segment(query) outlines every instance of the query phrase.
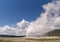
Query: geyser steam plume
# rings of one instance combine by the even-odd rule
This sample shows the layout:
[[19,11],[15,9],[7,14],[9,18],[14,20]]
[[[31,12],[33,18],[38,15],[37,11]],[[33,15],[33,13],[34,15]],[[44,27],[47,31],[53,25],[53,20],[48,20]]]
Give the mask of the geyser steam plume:
[[[46,12],[42,12],[42,13],[39,18],[38,18],[34,21],[31,22],[27,28],[26,35],[27,37],[31,36],[29,37],[34,36],[43,36],[44,34],[45,33],[55,29],[60,29],[60,16],[59,18],[60,14],[60,1],[54,1],[51,3],[46,4],[48,5],[43,5],[43,7],[45,11]],[[58,27],[58,25],[59,25],[59,26]]]

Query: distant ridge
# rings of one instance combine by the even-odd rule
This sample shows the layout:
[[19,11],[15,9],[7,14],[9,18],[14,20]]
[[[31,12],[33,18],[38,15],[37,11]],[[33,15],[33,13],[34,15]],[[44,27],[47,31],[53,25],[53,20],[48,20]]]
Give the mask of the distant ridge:
[[60,29],[57,29],[46,33],[47,36],[60,36]]
[[0,37],[24,37],[26,36],[21,36],[9,35],[0,35]]

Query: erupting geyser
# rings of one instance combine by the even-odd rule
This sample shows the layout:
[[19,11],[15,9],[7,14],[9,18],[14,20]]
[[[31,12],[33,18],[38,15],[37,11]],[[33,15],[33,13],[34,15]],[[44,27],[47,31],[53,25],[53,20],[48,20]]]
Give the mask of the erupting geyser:
[[[51,3],[46,4],[48,5],[43,5],[43,7],[45,11],[45,13],[44,11],[41,15],[40,13],[41,16],[34,21],[31,22],[27,28],[26,35],[28,37],[41,36],[45,35],[43,34],[50,31],[51,31],[55,29],[59,29],[57,28],[59,27],[60,30],[60,25],[59,22],[60,24],[60,16],[59,18],[60,14],[60,1],[54,1]],[[58,25],[59,25],[58,27],[57,25]]]

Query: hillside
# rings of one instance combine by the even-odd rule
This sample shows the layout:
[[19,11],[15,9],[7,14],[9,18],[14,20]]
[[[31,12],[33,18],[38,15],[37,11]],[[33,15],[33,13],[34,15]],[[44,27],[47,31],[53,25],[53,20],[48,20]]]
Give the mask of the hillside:
[[60,29],[56,29],[56,30],[51,31],[45,34],[48,36],[60,36]]

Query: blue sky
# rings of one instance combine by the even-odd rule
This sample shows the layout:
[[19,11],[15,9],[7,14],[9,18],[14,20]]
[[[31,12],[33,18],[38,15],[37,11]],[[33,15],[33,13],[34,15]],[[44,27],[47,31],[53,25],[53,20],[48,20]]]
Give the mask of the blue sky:
[[39,17],[41,12],[44,11],[42,7],[43,4],[48,4],[46,3],[51,2],[51,0],[0,0],[0,26],[8,25],[15,24],[23,19],[24,19],[28,21],[32,21],[36,19],[38,17]]

